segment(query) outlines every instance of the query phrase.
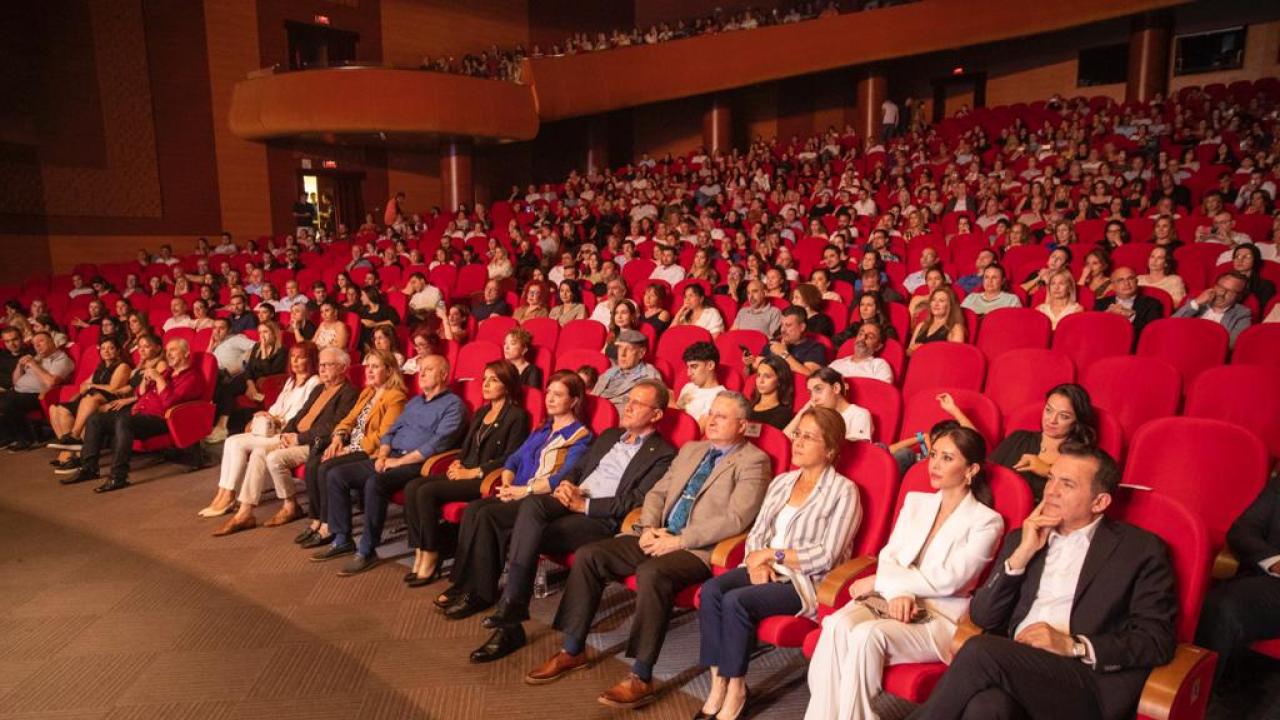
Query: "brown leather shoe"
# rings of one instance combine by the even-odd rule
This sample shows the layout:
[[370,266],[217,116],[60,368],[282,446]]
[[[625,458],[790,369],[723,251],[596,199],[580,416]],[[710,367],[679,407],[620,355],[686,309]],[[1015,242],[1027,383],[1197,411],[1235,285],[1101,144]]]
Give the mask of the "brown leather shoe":
[[257,526],[256,520],[253,515],[248,515],[242,519],[235,517],[229,519],[212,535],[219,537],[254,528]]
[[546,662],[527,673],[524,680],[527,684],[536,685],[551,683],[571,672],[587,667],[588,662],[585,652],[575,656],[560,650]]
[[284,525],[292,522],[303,517],[304,514],[300,507],[295,505],[294,510],[291,512],[282,508],[278,511],[269,519],[263,523],[263,527],[274,527]]
[[634,674],[629,674],[625,679],[603,693],[597,698],[600,703],[613,707],[628,709],[638,708],[657,699],[654,682],[644,682]]

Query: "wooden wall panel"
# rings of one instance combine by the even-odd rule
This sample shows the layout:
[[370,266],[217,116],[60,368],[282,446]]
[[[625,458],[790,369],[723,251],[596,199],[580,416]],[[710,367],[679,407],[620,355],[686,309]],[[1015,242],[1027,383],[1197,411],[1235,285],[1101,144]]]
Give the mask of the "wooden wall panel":
[[709,99],[703,97],[694,97],[634,108],[634,152],[636,159],[643,153],[648,153],[650,157],[659,158],[667,153],[682,154],[702,146],[702,116]]
[[0,284],[17,284],[33,277],[50,274],[53,270],[50,257],[49,246],[46,236],[41,234],[6,234],[0,236]]
[[529,0],[381,0],[381,22],[383,41],[383,62],[400,67],[418,67],[425,56],[453,55],[458,56],[488,48],[495,44],[504,48],[519,44],[529,46]]
[[443,191],[440,174],[440,154],[435,151],[425,152],[402,150],[387,150],[387,170],[388,198],[393,193],[404,191],[406,195],[405,208],[411,213],[425,214],[431,207],[440,205]]
[[264,145],[240,139],[231,133],[228,123],[234,84],[260,66],[257,16],[254,5],[240,0],[204,0],[214,141],[220,201],[221,226],[238,237],[265,234],[271,229],[271,199],[268,187],[266,150]]
[[77,264],[85,262],[121,262],[133,260],[138,249],[144,248],[155,254],[163,243],[172,245],[177,254],[187,253],[193,248],[198,236],[172,235],[155,236],[117,235],[50,235],[45,237],[52,270],[55,274],[68,272]]

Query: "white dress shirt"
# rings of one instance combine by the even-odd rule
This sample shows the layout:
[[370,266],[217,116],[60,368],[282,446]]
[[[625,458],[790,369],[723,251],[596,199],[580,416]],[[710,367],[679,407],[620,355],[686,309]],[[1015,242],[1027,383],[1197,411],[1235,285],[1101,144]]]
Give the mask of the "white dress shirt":
[[673,286],[685,279],[685,269],[676,263],[669,266],[658,265],[651,273],[650,279],[662,280]]
[[893,384],[893,369],[883,358],[871,357],[858,360],[851,355],[836,360],[830,364],[829,368],[839,373],[844,378],[867,378],[879,380],[888,383]]
[[[1048,541],[1044,566],[1036,597],[1027,614],[1015,629],[1013,637],[1017,637],[1025,628],[1035,623],[1043,622],[1061,633],[1071,634],[1070,621],[1080,574],[1092,540],[1103,516],[1100,516],[1088,525],[1066,535],[1051,531]],[[1086,663],[1092,665],[1094,657],[1093,647],[1086,637],[1080,636],[1087,648]],[[1006,561],[1004,570],[1007,575],[1018,576],[1026,572],[1026,567],[1014,572]]]

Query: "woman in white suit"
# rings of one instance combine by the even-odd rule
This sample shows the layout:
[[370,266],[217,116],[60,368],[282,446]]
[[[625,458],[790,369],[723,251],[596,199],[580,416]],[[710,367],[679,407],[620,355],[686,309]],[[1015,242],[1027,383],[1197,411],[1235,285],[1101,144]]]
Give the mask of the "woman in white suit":
[[887,664],[951,661],[950,643],[958,620],[966,613],[971,593],[980,574],[993,558],[1003,529],[1002,517],[991,507],[991,492],[981,468],[986,448],[981,435],[950,420],[933,427],[927,463],[933,493],[909,492],[887,543],[879,554],[876,574],[856,581],[849,592],[855,599],[874,592],[887,603],[887,617],[881,619],[864,603],[854,601],[825,619],[820,639],[809,667],[810,700],[805,720],[851,720],[877,717],[870,704],[882,690],[883,668]]

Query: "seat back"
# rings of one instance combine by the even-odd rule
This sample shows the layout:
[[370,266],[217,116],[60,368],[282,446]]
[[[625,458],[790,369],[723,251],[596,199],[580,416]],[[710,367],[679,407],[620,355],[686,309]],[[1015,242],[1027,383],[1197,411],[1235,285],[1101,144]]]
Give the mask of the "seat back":
[[479,340],[463,345],[459,350],[456,363],[453,368],[453,379],[458,380],[478,380],[483,377],[484,366],[488,363],[502,358],[502,351],[500,346],[488,341]]
[[854,482],[858,488],[862,518],[852,542],[852,552],[853,556],[868,555],[875,556],[887,541],[890,532],[895,500],[898,492],[899,476],[896,462],[887,450],[871,442],[844,443],[836,467],[837,471]]
[[939,387],[957,388],[977,391],[981,389],[985,373],[986,361],[980,350],[971,345],[949,342],[933,342],[919,347],[911,357],[902,389],[903,397],[908,399],[920,392],[935,391]]
[[1206,369],[1220,365],[1226,361],[1229,339],[1227,331],[1221,324],[1198,318],[1165,318],[1151,323],[1145,327],[1139,339],[1136,354],[1140,356],[1159,358],[1173,364],[1181,374],[1184,387],[1188,387],[1199,373]]
[[193,351],[190,355],[192,366],[201,374],[204,384],[201,400],[208,403],[212,401],[218,374],[218,367],[216,358],[212,354],[202,351]]
[[1225,421],[1202,418],[1171,417],[1150,421],[1133,437],[1124,472],[1124,483],[1131,485],[1147,487],[1178,500],[1195,511],[1205,521],[1214,549],[1222,547],[1230,526],[1267,483],[1268,455],[1261,441],[1250,431]]
[[971,420],[990,448],[994,448],[1001,437],[1002,422],[1000,410],[991,399],[976,391],[962,388],[941,387],[918,393],[907,399],[904,409],[901,433],[908,436],[920,431],[927,434],[936,423],[952,418],[938,405],[937,394],[944,392],[949,393],[961,411]]
[[1265,365],[1273,368],[1280,367],[1280,323],[1251,325],[1237,337],[1231,360],[1233,364]]
[[586,423],[597,436],[605,430],[613,427],[617,427],[619,423],[619,415],[616,406],[611,402],[594,395],[587,395],[584,416]]
[[1209,582],[1212,547],[1205,522],[1183,502],[1162,493],[1123,487],[1114,495],[1112,506],[1106,513],[1111,519],[1128,523],[1153,533],[1162,539],[1168,548],[1176,580],[1178,604],[1178,615],[1174,625],[1178,642],[1193,642],[1205,593]]
[[1280,458],[1280,378],[1274,368],[1257,365],[1234,364],[1207,369],[1201,372],[1188,390],[1184,415],[1191,417],[1215,418],[1236,424],[1253,432],[1265,443],[1272,458]]
[[587,319],[571,321],[561,328],[557,337],[555,348],[557,352],[563,352],[577,350],[584,350],[599,352],[603,349],[607,335],[607,329],[598,322]]
[[[522,388],[522,406],[526,411],[530,418],[530,427],[536,427],[546,418],[545,403],[545,395],[543,391],[538,388]],[[470,385],[477,385],[480,383],[467,383]]]
[[1094,405],[1110,412],[1120,422],[1126,438],[1132,438],[1140,426],[1152,419],[1174,415],[1178,408],[1181,385],[1181,378],[1177,370],[1167,362],[1150,357],[1122,356],[1102,359],[1093,364],[1082,376],[1081,383],[1088,392]]
[[673,368],[684,363],[682,356],[685,349],[697,342],[712,342],[713,338],[708,330],[700,327],[683,325],[668,328],[659,338],[655,356],[658,359],[666,360]]
[[509,316],[499,315],[491,315],[478,323],[474,340],[488,342],[502,348],[506,334],[517,326],[517,322]]
[[986,396],[992,399],[1005,417],[1026,404],[1043,398],[1049,390],[1060,384],[1075,382],[1075,369],[1069,357],[1051,350],[1025,348],[1008,351],[992,361],[985,390]]
[[522,322],[520,326],[532,335],[532,345],[552,351],[556,349],[561,327],[557,320],[549,318],[531,318]]
[[846,378],[845,382],[848,387],[848,400],[871,412],[873,423],[872,440],[889,445],[897,440],[902,413],[902,395],[896,387],[883,381],[867,378]]
[[782,431],[770,425],[762,424],[758,436],[754,441],[757,446],[770,457],[771,465],[771,477],[776,477],[791,467],[790,440]]
[[1087,311],[1070,315],[1061,319],[1053,335],[1052,349],[1069,356],[1082,376],[1092,364],[1102,359],[1115,356],[1127,355],[1132,351],[1134,334],[1132,324],[1125,318],[1113,313]]
[[698,424],[688,413],[676,408],[665,408],[657,426],[658,433],[675,447],[679,448],[686,444],[697,440],[701,434],[701,430]]
[[610,368],[610,361],[602,352],[579,349],[557,352],[554,358],[554,370],[576,370],[585,364],[594,367],[601,375]]
[[1002,308],[986,314],[982,317],[977,339],[977,346],[991,363],[1010,350],[1025,348],[1046,349],[1049,345],[1051,334],[1051,324],[1047,316],[1037,310],[1028,308]]
[[743,371],[742,350],[744,346],[755,356],[760,355],[769,339],[762,332],[754,330],[731,330],[722,333],[715,339],[715,343],[720,353],[720,363]]

